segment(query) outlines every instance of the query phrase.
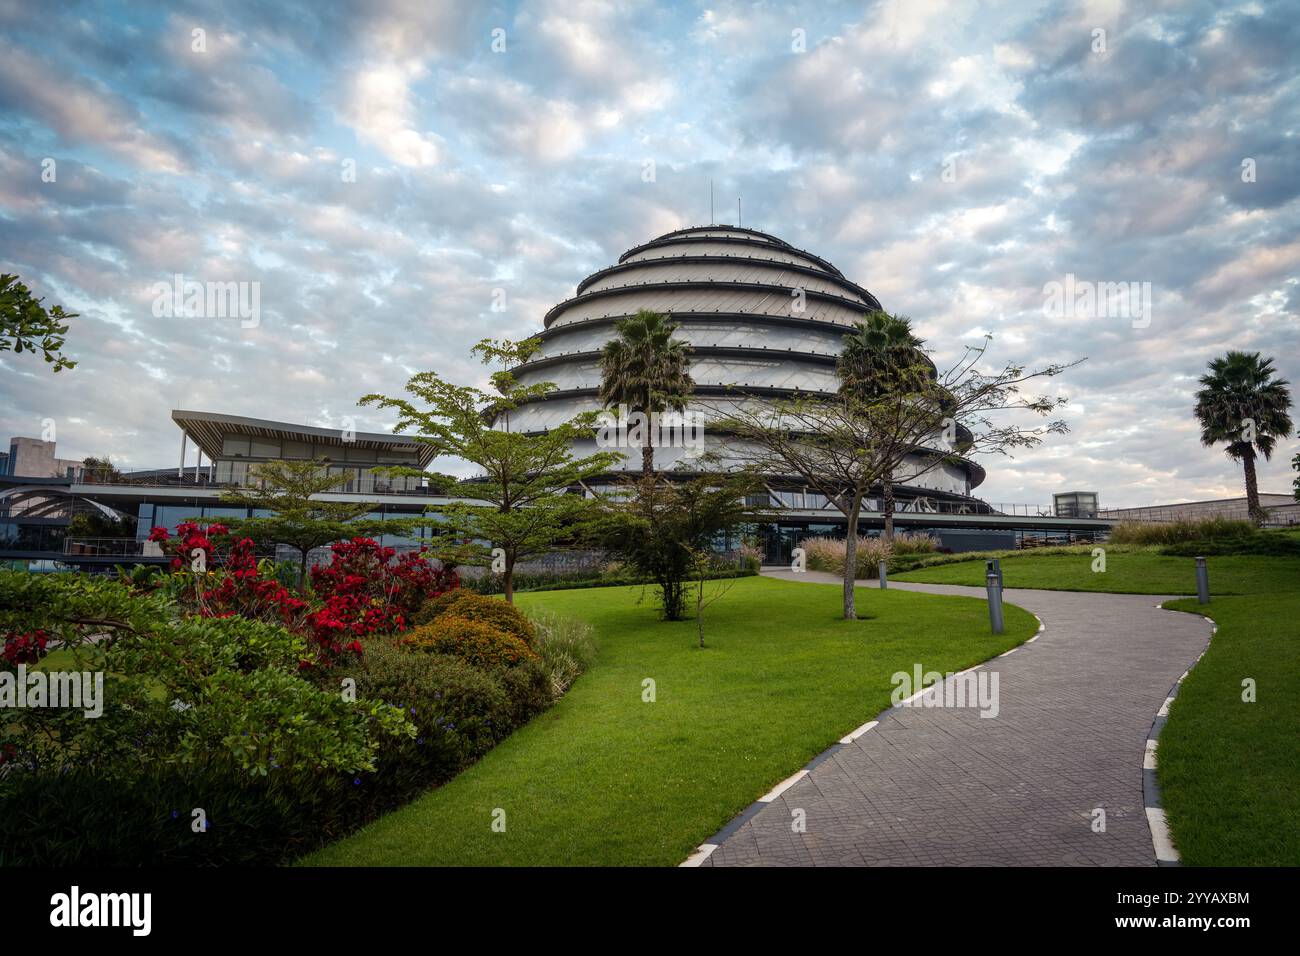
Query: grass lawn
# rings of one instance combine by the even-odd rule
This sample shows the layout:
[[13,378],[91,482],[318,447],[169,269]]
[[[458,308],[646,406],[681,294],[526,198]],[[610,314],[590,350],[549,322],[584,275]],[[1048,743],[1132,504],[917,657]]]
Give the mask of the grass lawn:
[[[1300,574],[1293,568],[1284,593],[1216,598],[1206,607],[1191,599],[1172,602],[1166,606],[1207,615],[1220,625],[1207,653],[1183,682],[1160,737],[1157,770],[1164,804],[1182,860],[1188,865],[1300,865],[1300,695]],[[1242,702],[1243,679],[1256,681],[1256,703]]]
[[[1038,622],[1021,608],[1007,607],[1007,634],[991,636],[982,600],[860,588],[858,609],[867,619],[842,621],[839,587],[753,577],[739,580],[728,594],[705,612],[707,649],[696,648],[695,622],[659,622],[647,588],[627,587],[520,594],[519,603],[585,619],[595,626],[600,640],[600,658],[557,705],[514,734],[452,782],[306,859],[317,865],[676,865],[741,810],[829,745],[889,705],[892,674],[921,662],[927,670],[956,671],[991,657],[1033,636]],[[506,810],[506,832],[491,830],[494,808]],[[642,702],[643,680],[655,680],[656,703]]]
[[[1106,572],[1092,572],[1092,547],[1085,547],[1076,554],[1035,555],[1031,552],[1001,558],[1004,587],[1056,590],[1184,595],[1196,595],[1195,558],[1167,556],[1147,551],[1126,552],[1106,551]],[[1267,591],[1279,581],[1279,569],[1291,568],[1291,582],[1300,583],[1300,559],[1245,555],[1206,558],[1213,594],[1249,594]],[[983,560],[939,565],[891,575],[895,580],[933,583],[984,586],[985,566]]]

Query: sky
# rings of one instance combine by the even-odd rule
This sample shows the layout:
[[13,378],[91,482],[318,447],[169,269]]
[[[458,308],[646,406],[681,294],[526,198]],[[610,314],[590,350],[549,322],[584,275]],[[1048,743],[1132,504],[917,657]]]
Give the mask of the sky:
[[[827,259],[916,326],[942,369],[991,332],[991,364],[1087,361],[1050,382],[1071,432],[1009,458],[984,459],[990,476],[978,493],[992,502],[1048,502],[1053,491],[1097,490],[1105,507],[1242,495],[1241,467],[1200,442],[1192,398],[1208,360],[1233,347],[1273,355],[1282,377],[1300,383],[1300,3],[952,2],[813,3],[371,2],[0,3],[0,271],[18,273],[38,295],[75,313],[67,348],[78,367],[55,374],[33,357],[0,351],[0,435],[39,436],[53,423],[60,456],[109,455],[122,469],[175,465],[180,448],[171,408],[214,411],[331,427],[391,431],[392,415],[354,404],[366,392],[399,393],[410,374],[431,369],[462,383],[487,382],[468,347],[485,336],[525,337],[586,276],[637,244],[673,229],[709,222],[709,182],[718,220],[763,229]],[[159,302],[174,277],[257,289],[258,317],[188,316]],[[1070,276],[1078,283],[1137,283],[1151,294],[1139,318],[1115,308],[1048,308],[1046,289]],[[1260,469],[1261,491],[1289,491],[1294,435]]]

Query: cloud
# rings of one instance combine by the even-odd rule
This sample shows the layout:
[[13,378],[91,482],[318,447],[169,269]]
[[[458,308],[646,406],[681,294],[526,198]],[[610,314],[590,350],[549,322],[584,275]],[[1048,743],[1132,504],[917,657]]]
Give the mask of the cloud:
[[[1240,469],[1218,450],[1201,448],[1190,412],[1197,377],[1212,356],[1239,347],[1274,354],[1284,377],[1300,382],[1300,148],[1293,133],[1300,108],[1294,53],[1300,21],[1285,2],[1218,7],[1128,3],[1006,5],[990,16],[971,3],[759,4],[729,0],[688,8],[654,4],[382,2],[371,4],[181,0],[156,17],[74,5],[40,14],[0,2],[0,258],[49,300],[79,312],[69,342],[81,364],[52,385],[44,365],[0,353],[0,431],[29,435],[54,416],[64,455],[113,453],[131,467],[164,466],[177,454],[166,409],[182,405],[301,422],[356,420],[357,428],[383,430],[390,422],[354,401],[367,391],[397,393],[410,373],[431,368],[465,382],[486,380],[467,348],[483,336],[523,336],[586,275],[656,234],[707,220],[711,180],[721,221],[743,196],[745,221],[825,257],[915,322],[943,365],[991,330],[991,362],[1089,359],[1050,386],[1068,397],[1069,436],[988,464],[988,500],[1044,502],[1067,486],[1097,489],[1112,506],[1239,494]],[[150,286],[174,276],[261,283],[262,324],[154,318]],[[1089,282],[1150,281],[1155,299],[1151,324],[1045,316],[1042,288],[1069,273]],[[1289,488],[1292,440],[1260,472],[1264,491]],[[194,25],[207,29],[208,54],[193,57],[186,42]],[[58,158],[57,182],[40,181],[43,157]],[[495,28],[505,30],[505,52],[492,52]],[[1092,51],[1096,28],[1106,30],[1106,51]]]
[[23,114],[54,132],[65,145],[99,147],[145,171],[177,173],[185,170],[189,164],[175,143],[141,128],[142,118],[139,112],[93,81],[82,80],[52,69],[31,53],[0,40],[0,108]]

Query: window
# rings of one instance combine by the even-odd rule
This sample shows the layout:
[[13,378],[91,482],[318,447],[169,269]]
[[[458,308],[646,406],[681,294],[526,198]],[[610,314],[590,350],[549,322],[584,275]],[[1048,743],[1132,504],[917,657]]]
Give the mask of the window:
[[279,458],[282,454],[279,440],[253,439],[251,442],[251,449],[250,453],[251,457],[264,458]]
[[286,459],[291,459],[304,460],[312,458],[311,443],[292,440],[284,440],[282,450],[282,457]]
[[249,450],[250,442],[248,438],[244,437],[228,435],[223,440],[222,455],[246,457],[250,454]]

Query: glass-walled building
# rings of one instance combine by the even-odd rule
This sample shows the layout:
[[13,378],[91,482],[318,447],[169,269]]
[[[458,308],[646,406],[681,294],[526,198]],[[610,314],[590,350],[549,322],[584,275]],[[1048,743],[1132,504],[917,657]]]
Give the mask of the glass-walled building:
[[258,485],[252,470],[257,463],[276,460],[323,460],[325,470],[339,478],[338,492],[353,494],[417,493],[428,487],[426,478],[384,475],[382,469],[397,467],[424,469],[434,457],[431,447],[409,437],[306,426],[204,412],[177,410],[171,415],[182,431],[182,456],[178,474],[185,475],[187,447],[192,441],[199,448],[193,474],[216,484]]

